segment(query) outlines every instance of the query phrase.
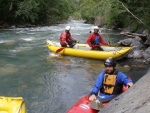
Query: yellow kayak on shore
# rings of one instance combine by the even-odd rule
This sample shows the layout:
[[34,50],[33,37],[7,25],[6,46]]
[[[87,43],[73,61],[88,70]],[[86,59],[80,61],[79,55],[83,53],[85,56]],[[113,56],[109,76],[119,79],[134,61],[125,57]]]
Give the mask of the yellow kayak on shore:
[[0,113],[26,113],[25,103],[22,97],[8,97],[0,96]]
[[70,48],[66,47],[68,48],[61,47],[60,43],[58,42],[53,41],[49,40],[46,40],[46,42],[48,49],[52,52],[64,55],[79,57],[88,58],[95,59],[104,60],[110,57],[112,57],[116,59],[120,59],[124,57],[128,54],[133,50],[133,47],[118,47],[112,46],[114,47],[110,46],[101,46],[103,50],[104,51],[96,50],[91,50],[91,48],[86,44],[75,44],[77,45],[73,48]]

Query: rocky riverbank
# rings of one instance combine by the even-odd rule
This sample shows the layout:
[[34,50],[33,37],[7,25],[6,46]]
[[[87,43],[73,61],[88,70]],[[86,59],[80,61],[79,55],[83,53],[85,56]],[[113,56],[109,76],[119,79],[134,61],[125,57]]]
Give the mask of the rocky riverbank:
[[[131,53],[127,56],[128,58],[143,59],[143,63],[146,64],[150,64],[150,33],[149,35],[148,30],[144,30],[142,34],[132,33],[126,32],[122,32],[120,33],[127,36],[127,39],[119,41],[117,44],[119,45],[126,46],[134,46],[134,49],[132,53]],[[130,35],[130,36],[127,35],[131,34]]]
[[110,101],[108,105],[100,111],[98,112],[101,113],[150,113],[150,84],[149,79],[150,81],[150,67],[148,71],[141,79],[140,79],[133,85],[134,86],[128,89],[128,90],[111,101]]

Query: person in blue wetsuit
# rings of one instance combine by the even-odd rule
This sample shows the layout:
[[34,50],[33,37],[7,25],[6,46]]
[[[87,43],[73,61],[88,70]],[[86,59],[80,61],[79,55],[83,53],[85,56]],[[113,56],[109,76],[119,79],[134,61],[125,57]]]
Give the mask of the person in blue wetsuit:
[[[100,73],[92,90],[90,94],[89,99],[91,101],[95,99],[97,98],[95,97],[99,97],[101,102],[107,102],[114,98],[119,94],[123,92],[122,91],[123,85],[125,85],[129,87],[133,86],[133,84],[132,80],[128,78],[125,74],[117,70],[116,69],[116,60],[113,58],[109,58],[104,61],[105,69],[105,70]],[[99,90],[100,92],[100,98],[99,95]]]

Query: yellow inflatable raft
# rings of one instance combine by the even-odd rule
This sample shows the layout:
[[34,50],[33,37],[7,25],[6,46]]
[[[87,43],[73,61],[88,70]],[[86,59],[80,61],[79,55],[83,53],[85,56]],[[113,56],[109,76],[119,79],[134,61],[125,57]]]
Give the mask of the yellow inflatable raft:
[[0,96],[0,113],[26,113],[25,103],[22,97],[8,97]]
[[75,44],[77,45],[73,48],[67,48],[61,47],[59,43],[54,41],[48,40],[46,40],[47,46],[50,51],[56,53],[64,55],[74,56],[79,57],[88,58],[95,59],[104,60],[110,57],[112,57],[116,59],[120,59],[124,57],[128,54],[133,50],[133,47],[119,47],[105,46],[101,46],[103,50],[104,51],[92,50],[91,49],[87,44]]

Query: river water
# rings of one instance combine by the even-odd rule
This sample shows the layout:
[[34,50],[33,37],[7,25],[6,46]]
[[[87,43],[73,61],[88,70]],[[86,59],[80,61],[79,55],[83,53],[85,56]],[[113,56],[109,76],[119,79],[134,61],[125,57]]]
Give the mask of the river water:
[[[13,97],[20,96],[24,98],[26,105],[27,113],[64,113],[76,102],[84,95],[90,92],[93,86],[98,75],[103,69],[103,61],[67,56],[61,56],[50,52],[47,48],[46,43],[46,39],[49,39],[59,41],[59,36],[66,26],[69,25],[72,27],[71,32],[73,37],[82,43],[85,43],[90,31],[94,25],[90,24],[86,24],[82,21],[73,20],[65,24],[60,24],[51,26],[28,28],[18,28],[14,29],[0,30],[0,80],[1,78],[0,87],[0,95]],[[141,60],[135,59],[137,60],[129,59],[124,59],[118,62],[117,68],[132,78],[134,83],[142,77],[147,71],[149,66],[143,65]],[[109,41],[113,44],[120,40],[126,38],[119,35],[119,32],[110,30],[105,31],[105,29],[101,28],[102,35],[105,41]],[[125,67],[125,65],[129,65],[129,67]]]

